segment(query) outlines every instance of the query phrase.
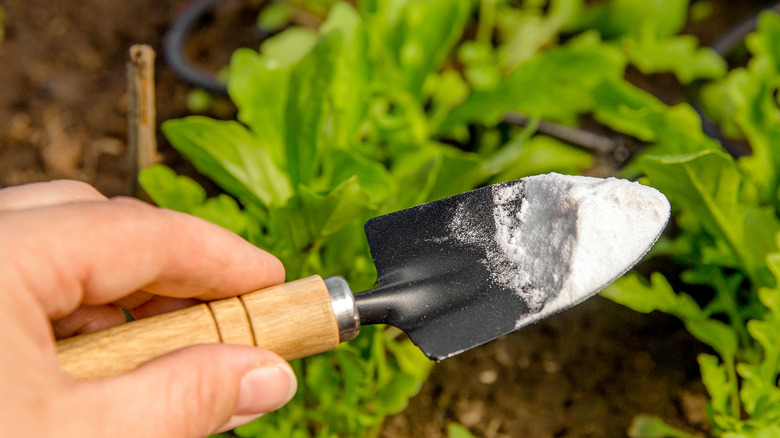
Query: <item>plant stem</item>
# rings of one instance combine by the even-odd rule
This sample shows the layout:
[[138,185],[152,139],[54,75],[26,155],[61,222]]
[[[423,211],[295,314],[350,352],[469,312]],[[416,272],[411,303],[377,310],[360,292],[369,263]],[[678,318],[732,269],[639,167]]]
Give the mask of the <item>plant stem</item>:
[[493,30],[495,23],[496,0],[483,0],[480,2],[479,19],[476,39],[479,43],[490,44],[491,42]]
[[724,360],[731,388],[730,393],[730,400],[732,415],[736,420],[741,420],[741,409],[739,395],[739,383],[735,368],[735,358],[731,357]]

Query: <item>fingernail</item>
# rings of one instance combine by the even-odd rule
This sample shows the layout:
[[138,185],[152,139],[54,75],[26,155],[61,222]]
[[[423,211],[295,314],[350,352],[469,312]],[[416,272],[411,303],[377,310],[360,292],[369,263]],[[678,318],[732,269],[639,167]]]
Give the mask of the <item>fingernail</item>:
[[297,381],[293,372],[289,367],[282,365],[274,365],[251,370],[241,379],[238,401],[233,415],[248,415],[266,413],[278,409],[290,401],[296,393],[297,387]]

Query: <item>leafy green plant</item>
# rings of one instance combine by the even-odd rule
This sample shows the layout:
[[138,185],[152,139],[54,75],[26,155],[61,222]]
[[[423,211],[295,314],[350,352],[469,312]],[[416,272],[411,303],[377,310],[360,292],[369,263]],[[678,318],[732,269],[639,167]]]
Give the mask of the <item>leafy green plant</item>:
[[[674,287],[660,272],[652,274],[648,283],[636,275],[625,276],[602,294],[641,312],[659,310],[677,316],[694,336],[709,346],[716,355],[704,354],[699,357],[702,379],[711,397],[708,409],[714,435],[731,438],[780,436],[780,389],[777,384],[780,349],[780,259],[777,240],[780,236],[778,173],[780,169],[780,124],[776,94],[780,81],[780,52],[776,43],[780,37],[780,16],[766,12],[760,19],[758,30],[745,41],[753,56],[746,67],[733,70],[723,79],[710,84],[703,90],[704,101],[708,111],[730,135],[747,140],[752,148],[752,155],[734,159],[710,141],[690,142],[685,149],[676,149],[663,145],[651,146],[635,167],[646,175],[645,180],[666,194],[672,202],[677,232],[675,236],[661,243],[657,254],[667,256],[686,269]],[[660,428],[636,428],[636,437],[671,436]],[[683,283],[698,289],[705,287],[709,294],[704,296],[675,292]],[[658,425],[658,421],[641,423]]]
[[[584,113],[612,129],[654,145],[648,150],[678,158],[647,157],[628,171],[662,175],[672,170],[687,175],[724,169],[723,181],[709,182],[700,190],[707,216],[697,219],[698,209],[682,217],[698,237],[673,241],[665,247],[697,250],[708,241],[704,228],[743,219],[766,220],[761,208],[742,212],[744,200],[733,191],[720,191],[739,182],[740,170],[702,131],[697,114],[686,103],[671,107],[624,81],[629,63],[646,72],[674,72],[682,82],[725,75],[725,62],[690,38],[676,36],[686,17],[689,1],[667,0],[650,6],[639,0],[616,0],[588,7],[583,0],[528,0],[519,5],[503,0],[363,0],[356,7],[341,2],[330,8],[325,22],[316,30],[286,24],[287,17],[261,16],[261,24],[282,31],[265,41],[258,51],[243,49],[232,55],[227,88],[238,110],[237,121],[221,121],[197,116],[164,122],[163,132],[178,151],[227,193],[209,199],[198,183],[163,166],[150,167],[139,176],[143,187],[159,205],[198,215],[230,229],[283,259],[289,280],[313,274],[345,276],[356,292],[370,287],[376,275],[362,232],[362,223],[370,217],[465,191],[484,184],[547,172],[581,173],[592,165],[592,155],[553,138],[535,133],[541,119],[575,126]],[[425,379],[431,365],[396,329],[368,326],[359,337],[334,351],[294,363],[301,383],[299,393],[287,408],[234,431],[238,436],[375,436],[385,416],[400,411]],[[712,245],[702,250],[732,270],[736,259],[751,266],[748,274],[772,283],[768,270],[760,268],[760,257],[746,249],[729,258],[728,246]],[[744,227],[738,231],[723,231],[726,244],[739,245],[760,227]],[[528,117],[528,126],[518,127],[502,122],[510,111]],[[612,290],[640,290],[644,285],[634,276]],[[701,333],[718,332],[719,322],[692,323]],[[685,311],[709,321],[707,311],[690,302]],[[723,276],[723,291],[732,290],[738,282]],[[731,311],[746,320],[744,309]],[[754,245],[775,248],[765,240]],[[743,193],[758,197],[758,189]],[[683,187],[664,187],[684,193]],[[706,210],[714,202],[716,213]],[[455,426],[451,433],[465,433]]]
[[[164,122],[163,132],[180,153],[229,194],[208,199],[198,183],[163,166],[150,167],[139,176],[143,187],[159,205],[201,216],[234,231],[282,258],[290,280],[314,274],[345,276],[356,292],[370,287],[376,276],[361,226],[370,217],[469,190],[494,179],[548,171],[580,172],[590,166],[592,156],[548,137],[532,136],[536,121],[527,128],[491,128],[472,140],[481,155],[441,142],[440,122],[468,95],[469,87],[457,71],[442,67],[464,31],[473,7],[469,1],[427,1],[361,2],[359,10],[341,2],[334,7],[318,32],[292,26],[265,42],[258,51],[237,50],[229,67],[228,90],[238,109],[238,121],[222,121],[196,116]],[[366,326],[359,337],[335,351],[294,363],[301,383],[298,395],[284,410],[235,431],[238,436],[355,436],[376,434],[384,416],[400,411],[425,379],[432,364],[395,329]]]

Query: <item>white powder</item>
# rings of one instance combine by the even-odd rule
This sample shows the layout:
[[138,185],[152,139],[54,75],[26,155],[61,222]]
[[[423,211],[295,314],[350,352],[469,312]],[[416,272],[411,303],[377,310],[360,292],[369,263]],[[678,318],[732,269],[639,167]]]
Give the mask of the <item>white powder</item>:
[[667,199],[655,189],[625,180],[560,175],[555,173],[530,177],[492,187],[494,235],[490,236],[468,219],[467,207],[459,205],[450,227],[453,237],[460,242],[481,247],[487,255],[484,261],[493,281],[519,294],[530,310],[517,321],[518,328],[587,299],[624,273],[642,257],[657,239],[667,222],[670,208]]

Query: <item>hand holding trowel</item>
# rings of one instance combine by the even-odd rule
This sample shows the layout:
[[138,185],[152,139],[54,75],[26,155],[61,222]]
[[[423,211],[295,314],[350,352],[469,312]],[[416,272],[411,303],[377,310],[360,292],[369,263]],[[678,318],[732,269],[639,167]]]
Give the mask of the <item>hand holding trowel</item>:
[[289,360],[335,349],[339,343],[353,339],[364,324],[389,324],[404,330],[430,359],[441,360],[487,342],[584,301],[630,269],[656,241],[669,219],[669,205],[665,197],[654,189],[623,180],[547,174],[491,186],[369,220],[364,227],[378,274],[376,288],[354,295],[341,277],[314,277],[121,325],[107,330],[66,339],[58,343],[61,368],[77,378],[101,378],[129,371],[147,360],[193,344],[220,342],[258,346],[275,352]]

